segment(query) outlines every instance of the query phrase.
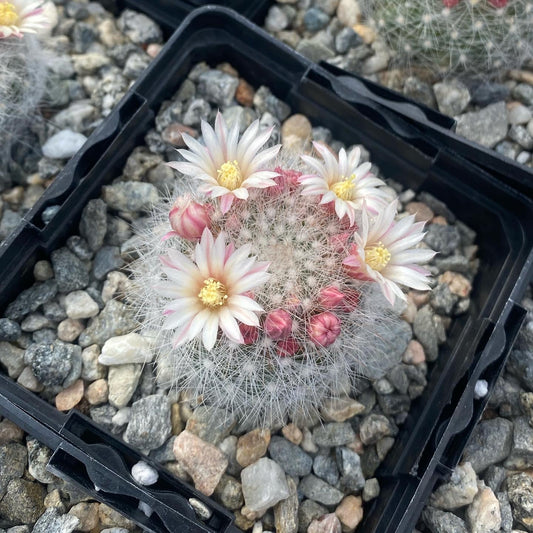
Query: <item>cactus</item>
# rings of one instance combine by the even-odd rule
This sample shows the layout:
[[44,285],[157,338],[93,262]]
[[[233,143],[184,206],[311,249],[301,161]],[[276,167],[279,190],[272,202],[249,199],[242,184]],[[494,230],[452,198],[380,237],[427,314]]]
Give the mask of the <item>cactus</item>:
[[[416,264],[431,259],[434,251],[410,248],[421,241],[423,224],[414,222],[414,215],[395,223],[397,201],[391,201],[381,181],[370,172],[370,163],[359,164],[361,150],[340,151],[337,158],[321,145],[314,143],[325,163],[311,157],[276,156],[279,145],[256,153],[271,133],[258,133],[258,120],[250,126],[237,146],[238,129],[228,130],[220,114],[214,130],[202,122],[204,145],[184,134],[189,150],[178,151],[185,160],[169,164],[193,179],[187,196],[159,205],[140,238],[139,258],[132,267],[134,281],[130,298],[138,308],[144,336],[152,338],[158,358],[159,384],[184,389],[210,406],[221,407],[239,417],[242,424],[272,426],[290,419],[308,419],[318,413],[325,398],[352,391],[353,378],[382,369],[392,348],[390,331],[402,330],[401,320],[391,304],[406,297],[396,283],[426,291],[428,272]],[[366,210],[372,208],[376,217],[369,221]]]
[[462,71],[477,73],[493,73],[506,69],[520,66],[524,60],[533,55],[533,5],[531,0],[412,0],[408,1],[384,0],[362,0],[364,14],[397,54],[400,62],[423,66],[443,72]]

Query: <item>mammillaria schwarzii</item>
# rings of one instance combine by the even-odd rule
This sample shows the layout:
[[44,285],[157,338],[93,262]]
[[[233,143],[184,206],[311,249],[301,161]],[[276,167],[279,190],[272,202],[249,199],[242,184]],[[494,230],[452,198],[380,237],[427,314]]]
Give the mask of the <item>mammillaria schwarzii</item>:
[[170,164],[185,175],[191,190],[159,209],[144,237],[134,269],[136,293],[145,334],[153,336],[158,355],[158,364],[170,371],[170,384],[203,398],[204,404],[226,409],[251,425],[270,426],[287,419],[316,413],[325,399],[337,393],[353,378],[376,366],[383,352],[382,333],[400,319],[391,309],[396,299],[406,299],[398,284],[427,291],[427,273],[418,263],[429,260],[435,253],[418,245],[424,236],[422,225],[407,215],[396,222],[396,202],[383,182],[370,173],[371,164],[360,163],[359,149],[334,155],[323,145],[314,145],[322,160],[308,156],[288,164],[278,146],[261,151],[271,132],[259,133],[257,120],[243,134],[240,142],[237,127],[228,129],[220,113],[213,128],[203,121],[202,130],[205,146],[184,134],[189,150],[179,150],[184,160]]
[[524,60],[533,55],[533,3],[529,0],[411,0],[405,1],[377,0],[363,0],[362,5],[365,14],[375,25],[380,35],[386,39],[401,61],[424,66],[433,70],[450,71],[460,70],[469,72],[491,74],[506,69],[520,66]]

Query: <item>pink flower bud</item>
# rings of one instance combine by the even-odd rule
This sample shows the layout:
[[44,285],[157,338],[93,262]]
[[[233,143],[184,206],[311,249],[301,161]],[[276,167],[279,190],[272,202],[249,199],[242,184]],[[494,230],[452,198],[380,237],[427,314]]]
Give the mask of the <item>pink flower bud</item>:
[[245,346],[246,345],[254,344],[257,340],[259,335],[259,331],[257,327],[249,325],[243,324],[239,324],[240,331],[243,337]]
[[350,312],[354,310],[359,306],[361,298],[360,292],[354,289],[349,288],[345,290],[345,297],[342,303],[340,308],[346,312]]
[[200,238],[205,228],[210,229],[211,224],[208,207],[192,200],[187,196],[183,196],[177,198],[169,214],[170,224],[175,233],[187,240],[195,240]]
[[442,0],[443,3],[445,7],[450,8],[454,7],[458,4],[460,0]]
[[297,341],[292,337],[276,342],[276,354],[280,357],[289,357],[295,355],[301,348]]
[[320,291],[318,298],[319,305],[327,309],[332,309],[340,305],[343,300],[345,296],[343,292],[336,288],[332,286],[328,286]]
[[277,309],[270,312],[266,317],[264,327],[266,333],[271,339],[276,340],[286,339],[290,335],[292,328],[292,320],[290,314],[286,311],[282,309]]
[[335,341],[339,334],[341,329],[341,323],[339,318],[334,314],[328,311],[312,316],[309,322],[308,333],[313,343],[318,346],[325,347],[329,346]]
[[491,5],[496,8],[502,8],[506,6],[508,2],[508,0],[488,0]]

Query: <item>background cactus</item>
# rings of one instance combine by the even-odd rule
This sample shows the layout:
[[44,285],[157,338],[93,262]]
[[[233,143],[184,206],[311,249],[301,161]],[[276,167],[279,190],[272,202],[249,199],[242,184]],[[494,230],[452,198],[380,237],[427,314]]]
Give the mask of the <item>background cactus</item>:
[[452,71],[465,71],[477,73],[486,73],[520,66],[525,59],[533,55],[533,3],[529,0],[417,0],[411,1],[381,0],[362,0],[361,4],[368,20],[372,22],[381,36],[386,39],[400,62],[425,66],[445,72]]

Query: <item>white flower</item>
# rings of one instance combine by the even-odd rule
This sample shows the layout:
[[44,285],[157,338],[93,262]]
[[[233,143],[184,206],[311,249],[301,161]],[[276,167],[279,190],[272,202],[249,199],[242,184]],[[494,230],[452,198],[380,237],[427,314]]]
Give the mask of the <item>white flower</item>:
[[432,250],[424,248],[412,248],[423,239],[425,234],[422,230],[425,222],[414,222],[415,215],[406,216],[395,223],[397,199],[388,205],[374,220],[370,221],[367,210],[363,207],[361,228],[354,235],[355,243],[352,247],[351,254],[343,262],[351,276],[358,279],[378,282],[387,300],[394,306],[395,297],[405,300],[405,296],[398,284],[419,290],[430,290],[427,281],[428,271],[417,264],[429,261],[437,253]]
[[42,1],[24,0],[18,0],[4,1],[0,0],[0,39],[13,36],[22,38],[25,33],[36,33],[47,26],[48,19],[44,11]]
[[345,150],[341,149],[337,160],[327,147],[316,142],[312,144],[322,157],[324,162],[309,156],[301,156],[302,160],[315,172],[300,177],[300,182],[304,188],[302,195],[321,195],[321,204],[334,203],[335,211],[340,220],[347,214],[351,227],[355,221],[355,211],[361,209],[364,200],[371,214],[376,214],[387,204],[388,194],[380,188],[385,183],[370,173],[371,164],[367,162],[360,165],[360,150],[357,146],[347,154]]
[[156,288],[157,292],[173,300],[166,306],[164,313],[167,317],[163,329],[177,329],[173,340],[176,347],[200,335],[205,348],[210,352],[216,341],[219,327],[230,340],[237,343],[244,342],[237,320],[249,326],[260,326],[257,314],[263,311],[262,307],[245,293],[264,283],[270,276],[266,271],[270,263],[265,262],[256,262],[255,258],[250,258],[251,245],[245,245],[235,250],[233,244],[225,245],[225,236],[222,232],[215,240],[209,230],[205,229],[199,243],[195,246],[194,261],[176,250],[169,250],[168,255],[161,258],[163,265],[162,269],[169,280],[160,283]]
[[259,134],[259,120],[254,121],[243,134],[239,142],[238,123],[228,130],[223,117],[219,112],[216,118],[214,130],[207,122],[202,121],[201,128],[205,146],[185,133],[182,138],[190,150],[178,150],[187,162],[170,162],[170,166],[183,173],[203,181],[202,191],[214,198],[220,197],[222,214],[230,209],[234,198],[248,199],[248,188],[266,188],[277,184],[273,179],[278,176],[276,172],[265,170],[265,165],[277,155],[281,145],[260,151],[271,135],[272,129]]

